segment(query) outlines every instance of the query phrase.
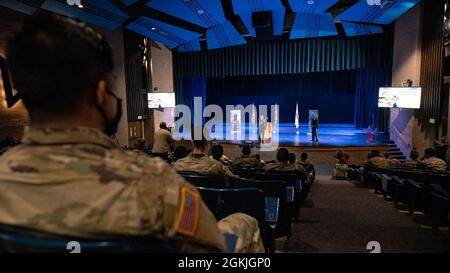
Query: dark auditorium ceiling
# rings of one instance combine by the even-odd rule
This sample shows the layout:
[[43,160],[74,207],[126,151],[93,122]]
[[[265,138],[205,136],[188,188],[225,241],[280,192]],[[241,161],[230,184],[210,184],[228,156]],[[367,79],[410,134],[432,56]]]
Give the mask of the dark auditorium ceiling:
[[0,0],[0,5],[28,14],[32,14],[40,9],[79,18],[92,24],[111,29],[115,29],[123,25],[124,27],[181,52],[197,51],[204,49],[213,49],[244,44],[253,39],[260,39],[262,34],[253,27],[252,15],[263,13],[263,24],[265,19],[272,17],[270,31],[263,34],[265,39],[299,39],[332,36],[356,36],[383,33],[383,27],[390,24],[421,0],[150,0],[79,0],[83,6],[71,5],[67,3],[77,3],[77,0]]

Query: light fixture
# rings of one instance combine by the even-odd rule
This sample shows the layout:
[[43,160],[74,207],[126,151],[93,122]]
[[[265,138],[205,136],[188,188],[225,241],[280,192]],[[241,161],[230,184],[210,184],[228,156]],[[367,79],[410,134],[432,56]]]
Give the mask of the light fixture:
[[307,4],[312,5],[315,3],[314,0],[309,0],[307,3]]
[[157,29],[154,27],[152,27],[151,30],[154,31]]

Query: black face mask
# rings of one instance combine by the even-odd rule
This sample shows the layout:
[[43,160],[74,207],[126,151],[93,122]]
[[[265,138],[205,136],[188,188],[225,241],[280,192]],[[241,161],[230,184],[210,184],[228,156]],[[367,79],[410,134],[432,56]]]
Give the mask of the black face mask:
[[104,133],[109,136],[113,136],[117,133],[118,127],[122,114],[122,99],[118,98],[115,94],[111,92],[106,92],[110,95],[113,96],[116,100],[116,114],[114,118],[112,119],[108,119],[106,113],[101,107],[100,110],[105,120],[105,128]]

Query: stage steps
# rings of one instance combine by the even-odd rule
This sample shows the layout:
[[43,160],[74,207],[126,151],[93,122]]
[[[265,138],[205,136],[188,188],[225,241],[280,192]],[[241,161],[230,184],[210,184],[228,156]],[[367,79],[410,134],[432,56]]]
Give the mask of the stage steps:
[[394,141],[390,140],[386,140],[382,142],[385,143],[389,148],[389,153],[391,157],[400,161],[401,162],[403,162],[407,160],[407,157],[401,151],[397,146]]

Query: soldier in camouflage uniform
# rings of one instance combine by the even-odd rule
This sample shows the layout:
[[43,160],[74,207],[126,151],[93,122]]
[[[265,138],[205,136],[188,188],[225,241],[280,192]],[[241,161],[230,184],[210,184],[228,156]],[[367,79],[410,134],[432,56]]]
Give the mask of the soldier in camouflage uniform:
[[419,159],[419,155],[417,151],[415,150],[414,150],[410,152],[410,160],[405,161],[403,165],[403,167],[407,168],[408,169],[416,169],[418,166],[419,162],[418,157]]
[[242,149],[242,156],[235,158],[233,162],[235,166],[242,168],[261,168],[262,166],[261,161],[254,156],[251,156],[251,149],[249,145],[245,145]]
[[281,172],[296,172],[301,174],[306,175],[305,169],[299,164],[289,164],[289,154],[288,150],[284,148],[280,148],[277,153],[276,157],[278,162],[274,163],[268,163],[264,169],[268,172],[272,171]]
[[401,167],[401,162],[398,160],[394,158],[393,159],[389,153],[385,153],[385,157],[389,164],[389,167],[392,168],[396,168]]
[[425,153],[424,158],[419,164],[419,168],[430,170],[434,172],[445,172],[447,169],[447,163],[441,159],[435,156],[435,152],[433,148],[429,148],[425,150]]
[[111,75],[113,69],[111,49],[103,37],[84,24],[65,17],[50,15],[38,15],[27,18],[22,29],[9,43],[7,53],[13,81],[29,113],[32,126],[25,129],[23,144],[9,150],[0,159],[0,223],[15,226],[30,228],[49,233],[95,239],[105,239],[121,236],[146,236],[172,242],[178,251],[189,252],[224,251],[226,246],[224,233],[231,233],[238,236],[238,252],[261,252],[262,247],[257,220],[246,215],[234,214],[217,223],[215,218],[203,202],[197,189],[188,183],[161,159],[137,156],[123,151],[107,136],[116,132],[121,113],[121,101],[109,88],[114,84]]
[[388,160],[385,157],[381,156],[379,151],[377,150],[375,150],[371,152],[371,156],[372,156],[368,161],[367,167],[375,169],[386,169],[390,168],[390,164]]
[[207,139],[203,138],[202,140],[193,140],[194,150],[190,155],[175,162],[172,166],[179,172],[186,172],[193,173],[201,175],[215,175],[228,177],[234,175],[228,166],[224,165],[222,162],[212,159],[205,154],[207,149],[208,143]]

